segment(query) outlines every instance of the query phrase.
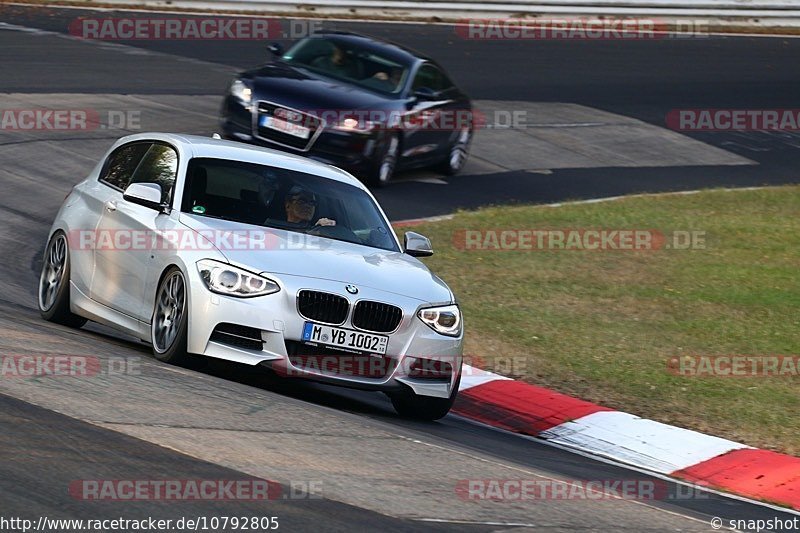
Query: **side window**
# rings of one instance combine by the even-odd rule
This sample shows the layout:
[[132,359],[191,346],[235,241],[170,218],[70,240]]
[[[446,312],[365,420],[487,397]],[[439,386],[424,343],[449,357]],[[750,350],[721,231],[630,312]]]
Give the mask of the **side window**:
[[444,75],[440,69],[430,64],[425,64],[418,70],[413,83],[412,90],[417,90],[421,88],[426,88],[436,92],[449,89],[453,87],[452,82]]
[[150,147],[152,143],[144,142],[125,145],[115,150],[109,157],[101,173],[99,180],[123,192],[130,182],[132,177],[143,157]]
[[155,183],[161,186],[162,194],[162,203],[170,204],[174,188],[178,165],[178,158],[177,154],[173,148],[165,144],[156,143],[151,145],[135,172],[130,183]]
[[447,91],[454,88],[455,87],[454,83],[450,80],[444,72],[440,71],[439,71],[441,79],[441,90],[446,91]]

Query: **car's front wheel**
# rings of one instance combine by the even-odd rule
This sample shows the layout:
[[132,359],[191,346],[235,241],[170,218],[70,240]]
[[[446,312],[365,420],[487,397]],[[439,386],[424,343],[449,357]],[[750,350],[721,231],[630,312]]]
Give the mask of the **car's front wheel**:
[[69,248],[66,234],[62,231],[57,231],[49,241],[46,249],[39,283],[38,296],[38,303],[41,316],[46,320],[71,327],[81,327],[86,323],[86,319],[70,312],[70,265]]
[[188,304],[186,280],[181,270],[173,266],[164,276],[157,290],[153,314],[151,321],[151,342],[155,358],[161,361],[173,364],[184,364],[188,362],[187,341]]
[[410,391],[389,395],[394,408],[400,416],[421,420],[432,421],[437,420],[446,416],[452,407],[455,401],[460,383],[461,376],[459,375],[455,382],[452,392],[448,398],[437,398],[417,395]]
[[395,133],[390,135],[380,150],[379,155],[373,169],[368,177],[368,184],[377,187],[382,187],[388,184],[394,174],[397,163],[400,144],[399,136]]
[[442,161],[438,168],[441,173],[447,175],[454,175],[461,171],[466,163],[469,155],[470,144],[472,139],[472,130],[468,127],[464,127],[458,133],[455,139],[451,142],[446,159]]

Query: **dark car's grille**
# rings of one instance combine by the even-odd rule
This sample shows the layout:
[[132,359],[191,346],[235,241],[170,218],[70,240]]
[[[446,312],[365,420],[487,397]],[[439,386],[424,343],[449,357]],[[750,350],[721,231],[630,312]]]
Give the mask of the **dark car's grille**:
[[[261,139],[302,151],[307,151],[316,138],[317,130],[323,126],[322,120],[313,115],[297,110],[286,108],[267,102],[259,102],[255,128],[257,137]],[[303,138],[270,128],[262,127],[262,120],[265,116],[277,118],[309,129],[309,137]]]
[[322,292],[307,290],[301,290],[298,295],[297,304],[299,313],[305,318],[309,320],[337,325],[343,323],[347,316],[349,308],[349,303],[346,298],[333,294]]
[[401,309],[393,305],[370,301],[361,301],[356,305],[352,321],[354,326],[360,329],[375,332],[386,333],[394,331],[399,325],[402,319],[403,314]]
[[263,350],[263,343],[260,330],[255,328],[228,323],[221,323],[216,326],[211,336],[211,340],[224,344],[231,345],[237,347],[260,351]]
[[333,374],[366,378],[381,379],[392,373],[397,366],[397,362],[394,358],[373,356],[350,352],[313,344],[287,340],[285,343],[289,360],[294,367],[303,371],[319,374]]

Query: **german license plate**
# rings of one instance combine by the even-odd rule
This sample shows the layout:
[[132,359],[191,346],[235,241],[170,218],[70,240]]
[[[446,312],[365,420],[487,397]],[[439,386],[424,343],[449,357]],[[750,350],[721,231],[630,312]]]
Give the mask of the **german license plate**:
[[310,132],[309,128],[275,117],[267,115],[262,115],[260,118],[260,126],[301,138],[308,139]]
[[389,336],[375,335],[343,328],[335,327],[309,322],[305,322],[302,337],[303,341],[318,343],[329,347],[340,348],[374,354],[385,355],[387,348],[388,340]]

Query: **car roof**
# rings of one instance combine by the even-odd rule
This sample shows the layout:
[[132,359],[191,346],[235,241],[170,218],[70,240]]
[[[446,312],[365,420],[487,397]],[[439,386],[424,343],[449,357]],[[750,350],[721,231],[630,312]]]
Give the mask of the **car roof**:
[[336,167],[307,158],[263,147],[232,141],[201,136],[170,133],[142,133],[121,138],[115,143],[115,147],[132,142],[149,140],[166,142],[190,153],[192,157],[201,157],[225,159],[268,165],[274,167],[303,172],[353,185],[361,189],[366,190],[365,186],[357,179],[350,174]]
[[373,51],[401,63],[415,63],[421,61],[433,61],[432,59],[414,50],[400,44],[349,31],[324,31],[316,34],[310,38],[325,38],[351,44],[367,50]]

